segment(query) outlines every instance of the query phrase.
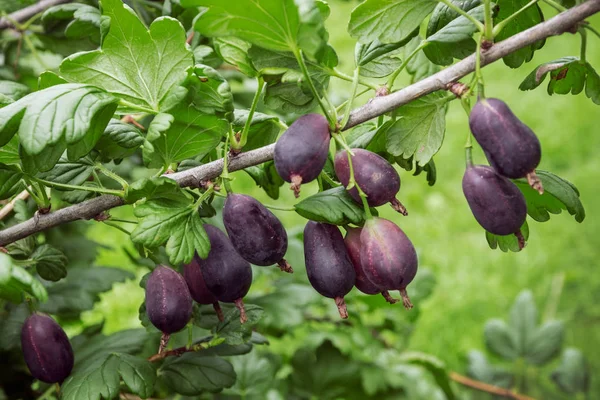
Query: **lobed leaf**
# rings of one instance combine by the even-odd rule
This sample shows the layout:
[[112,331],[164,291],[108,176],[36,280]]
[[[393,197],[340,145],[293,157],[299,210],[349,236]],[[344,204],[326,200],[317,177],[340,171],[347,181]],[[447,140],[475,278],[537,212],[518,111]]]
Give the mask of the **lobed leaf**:
[[313,195],[301,201],[294,206],[297,213],[302,216],[308,219],[319,222],[324,222],[336,225],[346,225],[352,223],[361,226],[365,219],[365,215],[362,206],[355,202],[344,187],[336,187]]
[[236,380],[236,374],[231,364],[224,359],[216,356],[204,356],[199,352],[189,352],[179,357],[170,359],[159,369],[159,374],[165,381],[169,387],[177,393],[189,396],[195,396],[207,391],[216,393],[223,389],[233,386]]

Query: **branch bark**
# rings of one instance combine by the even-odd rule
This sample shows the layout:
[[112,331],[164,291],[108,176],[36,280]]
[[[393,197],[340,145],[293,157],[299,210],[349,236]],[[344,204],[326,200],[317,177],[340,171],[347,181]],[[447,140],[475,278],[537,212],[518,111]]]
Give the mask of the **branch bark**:
[[[475,56],[471,55],[459,62],[431,76],[386,96],[375,98],[363,106],[352,111],[349,119],[343,130],[347,129],[391,111],[416,99],[438,90],[445,90],[450,85],[475,70]],[[482,55],[482,66],[487,65],[517,50],[527,46],[539,40],[571,31],[573,27],[590,16],[600,11],[600,0],[589,0],[546,21],[494,45]],[[116,196],[104,195],[54,212],[42,215],[0,231],[0,246],[4,246],[15,241],[49,228],[65,223],[83,219],[91,219],[102,212],[124,204],[124,200]],[[215,178],[219,176],[224,165],[221,159],[186,171],[166,175],[178,182],[182,186],[198,186],[201,181]],[[273,158],[274,144],[240,154],[231,159],[229,167],[230,171],[234,171],[265,162]]]
[[511,390],[496,386],[472,379],[454,372],[450,372],[449,377],[456,382],[468,387],[481,391],[500,396],[517,400],[535,400],[534,398],[511,391]]
[[42,0],[37,3],[17,11],[13,13],[9,14],[8,18],[4,18],[0,19],[0,30],[13,27],[13,25],[11,21],[22,22],[26,21],[35,15],[42,12],[51,7],[57,5],[70,2],[73,0]]

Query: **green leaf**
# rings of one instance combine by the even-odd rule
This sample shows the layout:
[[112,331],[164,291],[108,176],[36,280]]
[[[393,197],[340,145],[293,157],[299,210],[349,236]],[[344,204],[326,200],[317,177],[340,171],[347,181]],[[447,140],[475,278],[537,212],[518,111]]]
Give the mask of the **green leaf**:
[[[249,300],[254,304],[261,306],[265,311],[263,319],[261,321],[261,326],[265,326],[274,327],[280,330],[290,329],[292,327],[300,325],[305,322],[303,310],[310,304],[319,301],[319,295],[307,285],[301,284],[292,284],[294,283],[279,287],[282,289],[257,297],[253,297]],[[288,307],[285,299],[292,298],[296,299],[295,307]]]
[[[251,120],[247,141],[243,148],[244,151],[249,151],[274,143],[282,129],[279,119],[276,117],[271,115],[255,112]],[[235,110],[234,116],[233,127],[236,132],[241,132],[248,118],[249,113],[248,110]]]
[[54,86],[68,83],[67,81],[55,73],[51,71],[46,71],[39,75],[38,82],[38,90],[42,90]]
[[[407,70],[412,76],[411,83],[414,83],[434,74],[440,70],[440,67],[432,62],[423,51],[419,51],[407,64]],[[403,57],[406,57],[410,54],[420,45],[423,40],[418,36],[410,41],[404,48]]]
[[357,204],[342,186],[317,193],[301,201],[294,206],[298,214],[308,219],[319,222],[325,222],[337,225],[346,225],[350,223],[361,226],[365,219],[363,207]]
[[257,72],[254,67],[249,57],[248,52],[252,45],[248,42],[233,36],[217,37],[213,41],[214,48],[218,55],[226,62],[237,67],[241,72],[250,77],[254,77],[257,76]]
[[585,217],[585,210],[579,198],[579,193],[576,187],[566,180],[548,171],[536,170],[536,173],[541,180],[544,188],[544,194],[540,195],[537,191],[534,190],[523,180],[514,181],[526,198],[528,214],[535,220],[539,222],[544,222],[550,219],[550,213],[555,214],[559,214],[563,210],[567,210],[570,214],[574,216],[577,222],[582,222]]
[[24,303],[14,307],[6,307],[4,311],[8,313],[3,316],[0,326],[0,350],[10,350],[14,348],[19,348],[20,346],[21,331],[25,320],[30,314],[27,305]]
[[564,339],[564,324],[560,321],[549,321],[538,328],[530,340],[525,350],[525,358],[530,364],[537,365],[544,365],[557,356],[560,352]]
[[95,168],[95,161],[93,156],[87,156],[71,162],[66,155],[63,155],[55,166],[49,171],[38,174],[38,177],[49,181],[78,186],[83,185],[92,174]]
[[196,109],[205,114],[213,114],[231,121],[233,120],[233,96],[228,82],[213,68],[205,65],[196,65],[193,69],[193,74],[186,80],[186,85],[189,89],[189,97],[193,102]]
[[150,125],[148,130],[147,141],[144,145],[144,159],[151,168],[164,166],[210,152],[219,144],[223,133],[227,132],[227,122],[213,115],[206,115],[199,112],[193,105],[180,104],[168,114],[159,114]]
[[[519,252],[520,250],[517,236],[513,234],[507,235],[502,236],[493,234],[489,232],[485,231],[486,239],[490,248],[493,249],[500,248],[501,251],[506,252],[510,251],[513,252]],[[520,230],[522,235],[526,242],[529,238],[529,230],[527,221],[526,220]]]
[[524,355],[536,332],[538,316],[537,309],[531,291],[523,290],[517,297],[511,309],[509,319],[509,324],[514,338],[517,351],[519,355]]
[[378,126],[373,122],[366,122],[355,127],[348,133],[346,135],[346,139],[350,148],[367,148],[371,142],[378,132]]
[[0,148],[0,163],[11,165],[16,165],[20,163],[19,150],[19,145],[18,136],[15,135],[9,142]]
[[133,203],[144,198],[148,200],[167,199],[175,201],[180,201],[184,203],[189,200],[189,199],[179,186],[176,181],[167,177],[160,177],[146,178],[136,181],[129,185],[125,194],[125,199],[127,203]]
[[418,365],[428,370],[433,376],[437,384],[444,393],[447,399],[450,400],[457,399],[452,388],[445,364],[437,358],[428,354],[417,352],[405,352],[400,356],[400,360],[407,363]]
[[195,64],[203,64],[211,67],[216,69],[216,68],[220,67],[223,61],[215,51],[212,47],[205,45],[198,45],[193,51],[194,60]]
[[69,81],[92,84],[112,93],[135,106],[159,112],[167,110],[175,104],[185,90],[180,85],[187,76],[186,70],[192,66],[193,57],[191,52],[186,46],[186,33],[180,22],[170,17],[157,18],[147,29],[134,12],[120,0],[102,0],[103,16],[110,17],[110,28],[103,40],[101,49],[72,55],[65,59],[60,66],[61,75]]
[[588,71],[586,83],[586,88],[585,92],[587,97],[591,99],[595,104],[600,105],[600,76],[592,67],[589,63],[587,65]]
[[409,159],[404,159],[401,157],[396,157],[395,160],[397,164],[406,170],[410,171],[414,170],[413,176],[417,176],[424,172],[426,173],[425,176],[429,186],[433,186],[437,179],[437,171],[435,163],[433,157],[424,167],[414,162],[414,157],[410,157]]
[[140,352],[144,349],[146,343],[151,336],[145,329],[130,329],[123,330],[107,336],[100,334],[93,335],[89,337],[83,334],[79,335],[72,339],[73,348],[76,356],[74,370],[79,371],[86,370],[96,363],[104,359],[111,354],[117,353],[128,354],[136,354]]
[[156,369],[145,359],[125,354],[112,353],[85,369],[76,370],[64,383],[61,387],[61,399],[68,400],[91,400],[112,399],[118,397],[120,390],[120,378],[131,391],[144,399],[152,395],[156,379]]
[[231,388],[224,391],[225,394],[235,394],[247,399],[255,399],[264,398],[264,394],[268,392],[272,387],[275,379],[276,369],[274,365],[265,357],[261,357],[256,350],[248,354],[231,358],[231,362],[235,371],[237,378],[235,384]]
[[[477,31],[477,27],[469,20],[444,4],[439,3],[433,13],[428,25],[426,39],[429,44],[423,50],[427,57],[434,63],[440,65],[451,65],[455,57],[461,59],[473,53],[476,48],[476,43],[471,37]],[[455,1],[453,3],[481,22],[484,18],[484,6],[480,5],[480,0]]]
[[[29,93],[29,89],[26,85],[16,82],[4,80],[0,80],[0,98],[4,98],[8,99],[8,103],[3,104],[7,104],[15,101],[23,97],[28,93]],[[0,101],[0,106],[3,106],[2,101]]]
[[[520,85],[519,89],[524,91],[528,90],[532,90],[538,87],[545,79],[549,72],[558,72],[551,75],[551,79],[558,80],[565,78],[569,71],[569,66],[579,64],[579,57],[568,56],[545,63],[538,66],[526,77]],[[583,81],[581,85],[583,86]]]
[[399,42],[409,36],[434,9],[437,3],[436,1],[428,0],[366,0],[353,10],[348,27],[348,32],[360,42],[367,43],[377,39],[383,43],[390,43]]
[[366,44],[358,42],[355,47],[355,62],[357,66],[363,66],[380,57],[387,54],[392,53],[404,46],[414,37],[418,35],[418,28],[414,31],[403,40],[398,42],[386,44],[376,40],[370,42]]
[[360,68],[360,75],[365,77],[380,78],[386,77],[399,68],[403,61],[396,57],[388,55],[385,55],[380,57],[373,60]]
[[122,159],[132,155],[144,142],[144,137],[141,133],[138,128],[131,124],[128,124],[116,119],[111,119],[103,134],[94,148],[99,152],[102,159],[106,161]]
[[159,375],[164,378],[165,382],[177,393],[189,396],[195,396],[207,391],[216,393],[225,388],[232,387],[236,380],[236,374],[231,364],[223,358],[212,356],[205,357],[201,353],[189,352],[178,358],[173,357],[166,361],[159,371]]
[[40,306],[40,310],[52,314],[58,314],[69,317],[78,317],[80,312],[92,309],[95,303],[100,300],[99,294],[111,290],[114,283],[125,281],[134,277],[132,273],[118,268],[100,267],[95,266],[88,268],[71,268],[67,277],[59,282],[49,286],[48,291],[49,301]]
[[579,392],[587,393],[589,391],[591,375],[589,364],[584,355],[580,350],[573,348],[567,348],[562,355],[560,364],[551,374],[552,379],[563,392],[570,394],[575,394]]
[[206,258],[210,249],[210,244],[198,212],[192,203],[181,200],[176,201],[161,199],[148,201],[135,208],[134,214],[142,219],[130,236],[132,241],[150,248],[158,247],[166,243],[166,250],[172,264],[190,263],[196,251],[201,258]]
[[512,386],[513,376],[510,372],[503,368],[495,366],[489,363],[485,355],[478,351],[469,351],[468,356],[468,375],[475,379],[486,383],[505,388],[509,388]]
[[205,36],[214,37],[223,37],[234,36],[264,48],[276,51],[294,51],[298,49],[303,49],[311,59],[319,59],[326,44],[327,36],[323,26],[323,22],[329,11],[328,6],[324,3],[312,1],[298,2],[291,0],[240,0],[226,4],[219,0],[182,0],[181,4],[185,7],[201,6],[208,7],[207,11],[201,14],[193,27]]
[[62,4],[51,7],[43,13],[41,19],[46,31],[52,31],[57,25],[60,26],[69,21],[66,25],[64,31],[65,36],[70,39],[75,39],[87,37],[91,37],[93,41],[98,42],[100,38],[100,34],[101,16],[100,11],[96,8],[88,5],[76,3],[70,4]]
[[[544,17],[542,11],[539,6],[536,4],[522,12],[505,26],[499,34],[495,37],[495,41],[499,42],[538,24],[544,21]],[[517,68],[525,62],[529,62],[533,57],[535,51],[542,48],[546,40],[540,40],[530,45],[511,53],[503,58],[504,63],[511,68]],[[497,14],[494,18],[494,26],[506,19],[526,5],[529,0],[497,0],[495,2],[499,10]]]
[[[51,87],[28,95],[0,110],[0,146],[8,142],[18,130],[20,144],[28,155],[35,156],[43,152],[47,154],[49,146],[64,145],[69,145],[69,159],[77,159],[87,154],[97,142],[113,114],[116,108],[117,99],[95,87],[89,85],[71,84],[64,84]],[[44,164],[42,168],[48,171],[53,165]]]
[[273,160],[259,165],[245,168],[244,171],[251,176],[255,183],[265,191],[269,197],[275,200],[279,199],[279,188],[285,183],[276,171]]
[[66,255],[58,249],[48,244],[43,244],[37,247],[30,257],[35,263],[37,272],[43,279],[51,281],[57,281],[67,276],[67,271],[66,266],[68,261]]
[[399,108],[395,113],[399,118],[386,130],[386,149],[392,155],[407,158],[414,156],[416,163],[422,166],[426,165],[442,146],[445,130],[446,103],[444,94],[434,93],[411,102]]
[[0,199],[8,199],[21,190],[23,190],[24,187],[21,182],[23,175],[16,166],[6,165],[0,163]]
[[23,291],[30,294],[41,302],[45,302],[48,298],[48,294],[45,288],[38,280],[33,277],[23,268],[13,264],[12,258],[6,254],[0,252],[0,298],[8,300],[14,303],[21,303]]
[[264,310],[260,307],[252,304],[246,304],[245,306],[246,314],[248,319],[243,325],[240,321],[240,312],[235,307],[226,313],[223,321],[219,322],[215,329],[215,333],[220,337],[225,339],[226,343],[230,345],[238,345],[246,343],[250,340],[253,326],[257,324],[264,314]]
[[521,355],[519,352],[513,332],[509,328],[504,321],[496,319],[492,319],[485,324],[484,332],[484,336],[486,347],[493,353],[502,357],[506,360],[512,361]]

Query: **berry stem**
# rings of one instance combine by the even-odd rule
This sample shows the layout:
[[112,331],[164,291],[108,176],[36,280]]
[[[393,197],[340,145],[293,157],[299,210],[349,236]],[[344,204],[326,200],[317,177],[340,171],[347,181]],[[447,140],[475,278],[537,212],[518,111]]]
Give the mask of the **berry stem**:
[[230,138],[233,134],[232,128],[230,123],[229,131],[230,130],[229,134],[226,139],[223,151],[223,169],[221,175],[221,179],[227,193],[231,193],[232,191],[230,183],[229,170],[228,172],[229,150],[229,146]]
[[218,302],[214,302],[216,303],[213,303],[213,309],[215,310],[217,317],[220,322],[224,321],[224,317],[223,312]]
[[392,297],[388,291],[382,291],[381,293],[385,300],[390,304],[394,304],[398,302],[399,300]]
[[245,309],[244,302],[243,304],[243,299],[239,298],[234,301],[235,307],[239,310],[240,314],[240,323],[242,324],[246,323],[248,319],[247,316]]
[[258,86],[249,111],[247,119],[242,132],[239,142],[233,142],[232,145],[236,150],[241,150],[245,146],[247,142],[248,134],[254,114],[256,110],[259,100],[263,90],[265,82],[262,76],[260,74],[257,79]]
[[[331,69],[327,69],[325,70],[329,75],[346,81],[351,82],[353,81],[353,77],[346,74],[342,72],[335,68]],[[365,93],[370,90],[377,90],[376,86],[368,82],[362,81],[364,80],[359,79],[359,84],[368,88],[362,93]]]
[[349,119],[352,108],[353,103],[357,93],[359,78],[360,67],[358,65],[354,71],[354,76],[352,84],[352,89],[350,98],[348,100],[347,104],[342,121],[340,125],[343,130]]
[[170,338],[170,334],[165,333],[163,332],[161,337],[159,347],[158,354],[160,354],[164,352],[168,344]]
[[278,266],[281,271],[289,273],[293,273],[293,269],[289,263],[284,259],[280,259],[282,260],[278,261]]
[[188,324],[187,328],[188,334],[187,348],[191,348],[193,345],[193,326],[192,324]]
[[286,207],[278,206],[263,204],[266,207],[270,209],[281,211],[295,211],[297,210],[293,207]]
[[348,318],[348,314],[347,307],[346,305],[343,297],[335,297],[334,300],[341,318],[343,319],[347,319]]
[[587,33],[584,28],[583,30],[581,27],[578,31],[580,34],[581,38],[580,57],[580,61],[583,63],[587,62],[586,61],[586,55],[587,37]]
[[118,175],[111,171],[103,165],[99,163],[96,165],[96,169],[99,171],[104,175],[114,180],[119,183],[122,187],[123,189],[127,189],[128,185],[128,182],[124,179]]
[[408,310],[413,308],[413,307],[405,287],[404,289],[400,289],[400,293],[402,297],[402,301],[405,308]]
[[427,46],[430,42],[422,41],[404,60],[398,69],[394,71],[388,80],[386,84],[387,88],[391,91],[393,88],[394,83],[399,74],[403,71],[413,57],[421,50]]
[[477,81],[477,90],[479,98],[485,98],[484,89],[484,84],[483,77],[481,71],[481,53],[482,47],[481,47],[483,39],[484,39],[484,35],[482,34],[477,42],[476,55],[476,64],[475,73]]
[[493,32],[494,27],[493,26],[492,13],[491,4],[491,0],[484,0],[484,35],[487,40],[492,41],[494,37]]

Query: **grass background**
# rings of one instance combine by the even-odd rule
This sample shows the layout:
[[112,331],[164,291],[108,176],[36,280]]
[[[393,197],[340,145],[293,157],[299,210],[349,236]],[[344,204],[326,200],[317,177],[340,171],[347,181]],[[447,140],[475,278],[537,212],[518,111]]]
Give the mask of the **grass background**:
[[[536,65],[564,56],[579,54],[580,39],[578,35],[565,34],[548,40],[532,61],[515,70],[508,68],[500,61],[484,69],[487,96],[505,100],[516,114],[538,134],[544,152],[540,169],[549,170],[572,182],[579,188],[587,216],[581,225],[565,212],[554,216],[547,223],[537,223],[529,218],[530,238],[527,248],[520,253],[505,253],[488,248],[484,233],[472,216],[462,193],[461,182],[464,166],[463,146],[468,127],[467,119],[459,103],[453,101],[447,115],[447,129],[443,147],[435,157],[438,178],[434,187],[428,187],[423,177],[401,171],[402,188],[399,196],[411,214],[404,218],[387,207],[380,208],[381,215],[398,223],[416,245],[421,265],[435,272],[438,282],[433,295],[422,305],[422,313],[410,342],[410,348],[430,353],[444,360],[452,370],[465,371],[465,353],[471,349],[484,349],[482,332],[485,321],[491,318],[505,318],[516,295],[525,288],[533,291],[541,314],[563,320],[567,323],[565,346],[579,347],[586,353],[596,373],[591,398],[600,398],[600,361],[597,356],[600,345],[600,277],[598,260],[600,241],[598,182],[600,175],[600,159],[596,153],[600,147],[600,108],[583,95],[548,96],[544,85],[533,91],[521,92],[517,86]],[[106,318],[106,333],[139,325],[137,310],[144,293],[134,281],[117,285],[94,310],[84,315],[84,323],[91,323]],[[344,31],[351,11],[357,3],[333,0],[331,15],[328,22],[332,45],[338,52],[341,70],[351,74],[353,66],[354,40]],[[89,232],[92,238],[110,247],[101,251],[98,263],[135,269],[120,247],[129,240],[123,233],[101,224],[95,224]],[[270,199],[243,173],[235,173],[234,190],[252,195],[269,204],[291,205],[295,201],[287,189],[283,189],[281,198],[276,202]],[[588,61],[600,71],[600,38],[588,35]],[[276,212],[290,232],[302,229],[306,221],[294,213]],[[342,99],[349,94],[351,84],[334,80],[331,89],[334,98]],[[303,187],[303,198],[317,191],[314,183]],[[475,162],[485,162],[480,148],[475,148]],[[600,28],[600,15],[589,20],[595,26]],[[544,7],[546,18],[554,16],[554,10]],[[303,263],[302,258],[289,260],[295,266]],[[113,214],[129,215],[131,210],[123,209]],[[403,85],[408,83],[408,75],[397,81]],[[356,101],[356,107],[367,100],[363,98]],[[388,312],[404,312],[397,308],[390,308]]]

